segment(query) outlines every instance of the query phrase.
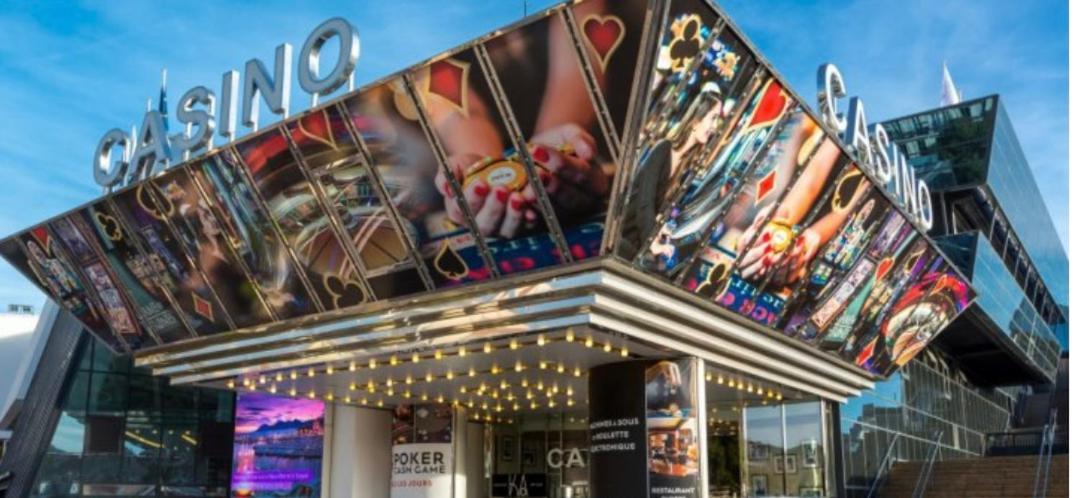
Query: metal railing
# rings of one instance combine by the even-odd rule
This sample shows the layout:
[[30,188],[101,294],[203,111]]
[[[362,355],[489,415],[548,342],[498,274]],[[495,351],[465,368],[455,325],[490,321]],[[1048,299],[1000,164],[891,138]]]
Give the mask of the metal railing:
[[1053,445],[1056,434],[1057,418],[1057,413],[1055,409],[1050,412],[1049,422],[1043,427],[1041,447],[1039,451],[1039,455],[1034,482],[1034,488],[1032,496],[1035,498],[1044,498],[1047,492],[1051,470],[1053,451]]
[[934,442],[929,449],[927,457],[921,468],[920,473],[912,494],[912,498],[922,498],[927,490],[931,478],[933,467],[937,458],[940,454],[941,442],[943,435],[943,431],[938,431]]
[[890,469],[896,458],[892,455],[900,435],[896,432],[892,436],[887,450],[880,463],[874,479],[866,495],[866,498],[875,498],[883,477],[884,478],[890,473],[885,473],[885,469]]

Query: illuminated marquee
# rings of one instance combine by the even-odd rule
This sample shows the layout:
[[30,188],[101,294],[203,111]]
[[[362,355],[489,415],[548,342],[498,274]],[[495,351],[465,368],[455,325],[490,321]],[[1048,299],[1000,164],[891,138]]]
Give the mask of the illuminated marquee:
[[[255,127],[254,104],[262,97],[286,114],[289,49],[279,48],[273,77],[256,60],[247,63],[243,96],[226,82],[221,103],[199,88],[180,107],[203,109],[197,131],[161,141],[161,115],[149,111],[140,150],[118,132],[99,149],[94,168],[116,186],[125,168],[139,180],[88,204],[0,241],[0,254],[112,347],[122,352],[274,326],[285,327],[342,310],[362,314],[371,303],[497,281],[503,278],[605,257],[711,304],[717,315],[756,323],[761,333],[785,334],[874,374],[888,375],[920,351],[971,302],[973,294],[963,276],[921,231],[932,217],[924,189],[882,133],[867,134],[860,102],[852,98],[846,121],[834,110],[845,91],[837,71],[824,69],[822,118],[791,92],[720,11],[706,1],[584,0],[558,6],[229,143],[163,170],[164,159],[208,145],[219,115],[231,138],[233,107],[243,101],[245,122]],[[333,19],[314,31],[301,52],[301,82],[314,99],[343,85],[354,66],[359,41],[349,23]],[[317,78],[317,50],[336,36],[346,50],[327,77]],[[115,147],[130,161],[106,168]],[[895,196],[880,186],[890,181],[901,187]]]

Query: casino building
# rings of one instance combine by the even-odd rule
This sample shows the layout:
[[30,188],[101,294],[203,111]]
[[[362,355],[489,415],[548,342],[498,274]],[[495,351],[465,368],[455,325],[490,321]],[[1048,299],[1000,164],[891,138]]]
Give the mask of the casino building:
[[[892,434],[901,434],[904,458],[916,459],[938,425],[952,424],[948,452],[978,454],[985,432],[1007,425],[1019,390],[998,387],[1052,381],[1067,284],[1041,280],[1067,259],[1028,252],[995,177],[1023,158],[1002,112],[984,108],[977,118],[989,120],[979,172],[944,185],[947,174],[917,141],[944,134],[952,114],[914,132],[904,119],[884,124],[932,186],[933,229],[928,233],[856,154],[780,77],[722,11],[706,0],[586,0],[559,5],[360,88],[341,90],[310,109],[189,158],[0,241],[0,254],[53,298],[40,326],[48,331],[24,398],[3,419],[14,432],[0,469],[7,496],[645,497],[854,496],[868,488]],[[124,152],[131,172],[154,170],[165,157]],[[961,415],[936,411],[943,389]],[[988,278],[1012,281],[1006,301]],[[987,217],[958,222],[964,209]],[[247,103],[273,92],[247,92]],[[154,138],[140,130],[138,148]]]

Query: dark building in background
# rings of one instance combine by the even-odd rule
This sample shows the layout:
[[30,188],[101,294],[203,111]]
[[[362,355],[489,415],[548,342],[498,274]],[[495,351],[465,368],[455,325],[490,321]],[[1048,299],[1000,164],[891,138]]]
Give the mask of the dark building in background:
[[979,298],[935,339],[926,354],[840,408],[840,435],[847,494],[851,497],[863,497],[894,461],[926,460],[939,440],[941,459],[979,457],[988,452],[986,435],[1047,424],[1051,410],[1057,408],[1059,420],[1066,421],[1067,399],[1060,391],[1061,352],[1067,350],[1068,259],[1001,100],[994,95],[907,116],[881,123],[931,189],[935,217],[932,235],[971,281]]
[[47,343],[31,379],[27,395],[8,417],[13,435],[0,468],[0,473],[10,472],[5,496],[55,497],[72,496],[227,496],[231,462],[234,392],[169,384],[166,378],[152,376],[148,370],[132,367],[132,358],[114,355],[68,315],[48,305],[42,320],[49,323]]

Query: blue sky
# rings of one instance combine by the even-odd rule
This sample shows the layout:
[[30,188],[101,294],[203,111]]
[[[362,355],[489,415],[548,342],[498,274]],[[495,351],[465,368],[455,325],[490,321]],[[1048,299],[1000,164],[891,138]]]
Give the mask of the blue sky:
[[[147,98],[157,96],[161,67],[169,68],[170,106],[183,91],[198,84],[218,88],[222,73],[256,57],[271,62],[276,45],[289,41],[297,52],[309,31],[329,16],[343,16],[359,28],[363,46],[356,79],[359,85],[520,18],[523,4],[514,0],[432,0],[284,2],[148,2],[121,0],[106,2],[7,2],[0,14],[0,168],[6,195],[0,205],[0,236],[11,233],[93,199],[101,192],[92,181],[90,163],[93,149],[103,132],[112,127],[127,129],[140,122]],[[795,1],[732,0],[720,3],[783,75],[807,99],[814,95],[816,66],[827,60],[842,68],[849,91],[865,99],[869,119],[875,121],[935,106],[940,95],[940,63],[945,60],[965,97],[1001,93],[1058,230],[1067,239],[1067,178],[1067,4],[1062,0],[1019,2],[1013,0]],[[5,263],[0,263],[0,306],[14,302],[41,305],[44,296]],[[304,109],[303,95],[294,83],[293,109]],[[528,1],[531,11],[555,1]]]

